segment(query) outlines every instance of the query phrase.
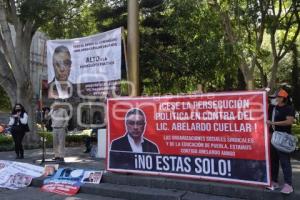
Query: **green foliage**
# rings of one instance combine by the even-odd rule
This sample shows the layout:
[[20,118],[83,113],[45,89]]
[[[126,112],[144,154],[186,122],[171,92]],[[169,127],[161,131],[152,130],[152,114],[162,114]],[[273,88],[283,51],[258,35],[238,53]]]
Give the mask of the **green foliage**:
[[[95,19],[92,15],[92,9],[93,11],[92,5],[89,0],[75,0],[61,1],[53,0],[53,4],[50,3],[53,7],[47,11],[51,14],[51,19],[41,26],[41,30],[47,33],[52,39],[59,38],[73,38],[85,36],[92,34],[96,32],[95,23]],[[98,3],[102,1],[97,1]]]
[[42,25],[46,22],[52,19],[58,12],[58,8],[62,8],[62,1],[56,0],[26,0],[21,2],[18,7],[20,18],[21,20],[25,25],[26,21],[34,21],[36,22],[36,26],[38,27]]
[[[84,142],[89,136],[84,133],[83,134],[73,135],[67,135],[66,138],[66,146],[78,146],[84,144]],[[42,138],[45,137],[45,141],[46,147],[52,147],[53,143],[53,134],[50,132],[45,131],[41,131],[37,133],[41,138],[41,145],[42,143]]]
[[[81,134],[77,135],[67,135],[66,138],[66,146],[69,147],[78,146],[83,145],[85,141],[89,136],[85,134]],[[11,151],[14,149],[14,145],[13,138],[9,135],[0,135],[0,151]],[[41,138],[44,137],[45,137],[45,143],[47,148],[52,148],[53,144],[53,134],[50,132],[45,132],[47,131],[41,132],[41,131],[37,133]],[[28,149],[32,149],[33,147],[29,147],[27,146],[24,148]],[[40,148],[42,145],[42,138],[39,146]],[[38,147],[36,146],[34,147],[36,148]]]
[[7,136],[3,135],[0,134],[0,151],[5,151],[12,150],[14,146],[13,141],[11,136]]
[[11,110],[11,106],[10,101],[6,93],[0,85],[0,111],[2,111],[7,112]]
[[[208,91],[245,89],[245,78],[240,69],[241,64],[244,60],[249,68],[254,67],[254,79],[256,87],[263,87],[270,76],[271,67],[273,60],[273,55],[271,51],[269,33],[276,31],[278,39],[276,45],[277,49],[281,48],[286,49],[293,36],[299,16],[291,12],[278,18],[271,13],[271,9],[278,12],[279,0],[270,2],[250,0],[228,1],[230,0],[219,1],[220,11],[216,10],[211,5],[213,1],[204,1],[198,0],[194,1],[186,0],[140,0],[140,67],[141,93],[150,95],[156,94],[190,92],[196,89],[197,84],[202,83]],[[52,38],[74,38],[105,31],[122,26],[127,28],[127,0],[104,0],[94,1],[90,0],[68,1],[53,1],[52,6],[60,7],[50,12],[55,14],[52,19],[41,28]],[[221,12],[228,13],[230,26],[237,41],[233,45],[229,36],[224,30],[224,17]],[[284,79],[289,80],[291,65],[280,65],[279,82]],[[296,5],[294,0],[284,1],[284,9]],[[264,21],[262,44],[258,41],[260,26]],[[282,30],[290,26],[292,28],[286,38]],[[127,79],[125,69],[125,62],[122,66],[122,78]],[[259,71],[255,63],[250,60],[257,61],[261,66]],[[31,12],[31,8],[26,9]],[[292,61],[287,60],[288,64]]]
[[[215,13],[211,12],[207,5],[201,1],[196,1],[192,3],[188,1],[174,0],[170,1],[166,0],[150,1],[145,0],[140,2],[140,67],[142,91],[143,94],[192,92],[196,89],[197,84],[201,83],[205,85],[211,90],[219,90],[226,89],[230,90],[237,87],[237,72],[236,68],[237,62],[237,57],[232,51],[232,47],[225,42],[220,19]],[[98,19],[96,21],[99,32],[105,31],[111,29],[121,26],[127,27],[127,1],[123,0],[116,0],[94,7],[94,14]]]
[[294,125],[292,128],[292,133],[298,137],[298,146],[300,149],[300,125],[298,124],[299,125]]
[[43,131],[39,131],[37,134],[40,136],[41,140],[41,145],[42,143],[42,138],[44,137],[46,147],[52,147],[53,143],[53,136],[51,132]]
[[292,66],[291,79],[289,79],[293,89],[292,94],[292,96],[294,104],[296,110],[300,111],[300,92],[299,94],[300,88],[300,72],[298,58],[299,60],[299,54],[296,43],[294,44],[292,48]]
[[84,144],[84,141],[90,136],[86,135],[67,135],[66,139],[66,143],[71,146],[75,144],[76,145],[80,144]]

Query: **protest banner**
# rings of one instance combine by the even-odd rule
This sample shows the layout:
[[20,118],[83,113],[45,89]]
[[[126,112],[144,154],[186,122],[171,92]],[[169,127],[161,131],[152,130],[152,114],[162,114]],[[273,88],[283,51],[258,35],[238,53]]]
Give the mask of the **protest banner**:
[[103,172],[101,171],[91,171],[87,170],[86,172],[85,170],[83,177],[81,181],[82,183],[86,183],[99,184],[102,178]]
[[85,170],[79,169],[65,168],[61,168],[56,171],[56,172],[52,177],[45,179],[42,187],[42,191],[56,193],[56,194],[67,195],[69,196],[77,194],[79,190],[81,185],[81,181]]
[[48,76],[48,82],[49,86],[48,97],[65,99],[73,96],[86,97],[90,98],[97,96],[102,96],[113,91],[119,94],[121,74],[121,41],[122,29],[118,28],[110,31],[86,37],[66,40],[51,40],[47,41],[47,54]]
[[26,187],[30,185],[33,178],[41,176],[43,172],[43,168],[39,166],[37,166],[25,163],[16,162],[10,161],[0,160],[0,188],[15,189]]
[[57,170],[58,170],[59,166],[59,164],[46,164],[44,167],[44,171],[43,176],[45,176],[45,177],[54,175]]
[[270,184],[270,168],[268,128],[266,124],[267,116],[267,104],[266,93],[262,91],[246,92],[212,93],[200,95],[129,98],[121,98],[109,99],[107,107],[108,111],[107,158],[107,170],[114,172],[124,172],[182,177],[191,178],[266,186]]

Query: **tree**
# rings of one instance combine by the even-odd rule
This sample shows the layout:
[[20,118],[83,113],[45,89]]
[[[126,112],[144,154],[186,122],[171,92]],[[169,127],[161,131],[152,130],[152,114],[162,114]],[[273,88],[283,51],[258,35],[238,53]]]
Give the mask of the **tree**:
[[300,93],[299,95],[300,87],[300,76],[299,63],[298,61],[299,57],[299,53],[296,44],[293,44],[291,49],[292,53],[292,60],[293,58],[292,65],[291,83],[293,89],[292,92],[292,96],[295,108],[297,109],[295,110],[300,110]]
[[[271,75],[270,80],[268,85],[270,88],[274,88],[277,74],[278,70],[279,63],[292,48],[299,34],[300,30],[300,21],[299,12],[300,4],[298,0],[286,1],[280,0],[275,3],[270,4],[270,8],[271,12],[268,16],[268,27],[271,40],[272,56],[273,60],[271,68]],[[282,36],[284,37],[280,37],[280,33]]]
[[0,85],[0,112],[3,111],[10,111],[11,107],[11,105],[8,97],[6,93]]
[[[74,13],[84,0],[75,1],[77,0],[0,0],[0,79],[0,83],[10,99],[11,104],[18,102],[23,104],[29,115],[29,124],[31,128],[31,134],[27,134],[27,143],[38,140],[35,134],[35,103],[33,97],[33,91],[30,73],[30,48],[33,36],[38,29],[42,26],[53,20],[57,16],[68,13]],[[12,31],[13,29],[16,33],[13,38]]]
[[[192,91],[196,89],[197,84],[202,83],[213,90],[220,90],[225,89],[225,83],[227,79],[226,89],[233,89],[237,84],[236,75],[237,77],[236,63],[237,59],[236,55],[232,54],[232,48],[224,41],[222,31],[220,20],[202,1],[196,1],[192,3],[187,0],[142,0],[140,3],[140,71],[142,83],[142,93],[146,94],[161,93],[176,93]],[[121,26],[126,28],[127,10],[127,5],[125,0],[115,0],[95,8],[95,15],[98,19],[97,24],[98,31],[104,31]]]
[[45,32],[52,39],[62,39],[77,38],[90,35],[90,34],[94,34],[97,32],[95,18],[93,15],[93,10],[94,6],[102,6],[104,0],[99,0],[95,1],[91,0],[80,0],[76,1],[64,1],[64,5],[61,7],[68,8],[67,12],[60,12],[55,15],[51,20],[41,26],[41,31]]
[[[240,70],[242,71],[248,89],[254,89],[254,71],[257,66],[261,74],[261,81],[263,82],[265,78],[265,73],[259,61],[263,56],[262,43],[267,34],[271,37],[272,63],[270,68],[271,74],[268,86],[273,89],[275,86],[275,82],[278,70],[278,64],[291,48],[291,44],[296,41],[299,34],[300,27],[299,14],[299,3],[295,0],[277,0],[273,1],[269,0],[257,0],[224,1],[210,0],[208,2],[212,7],[221,17],[225,35],[227,38],[229,43],[234,47],[236,52],[240,52]],[[279,37],[281,33],[283,36]]]

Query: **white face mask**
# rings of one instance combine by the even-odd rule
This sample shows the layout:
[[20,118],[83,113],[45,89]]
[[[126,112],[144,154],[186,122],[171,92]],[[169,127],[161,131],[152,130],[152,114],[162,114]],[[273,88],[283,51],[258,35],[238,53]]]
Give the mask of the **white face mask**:
[[271,104],[275,106],[279,103],[277,101],[274,97],[272,100],[271,98]]

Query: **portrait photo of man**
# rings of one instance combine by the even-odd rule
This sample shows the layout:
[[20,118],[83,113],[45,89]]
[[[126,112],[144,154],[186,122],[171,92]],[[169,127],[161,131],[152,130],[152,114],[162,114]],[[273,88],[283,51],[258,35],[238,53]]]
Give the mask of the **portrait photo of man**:
[[58,168],[58,164],[48,164],[50,165],[45,165],[44,170],[43,176],[50,176],[54,175]]
[[49,98],[53,98],[58,99],[56,98],[66,99],[71,97],[73,91],[72,84],[69,80],[72,64],[71,55],[69,49],[65,46],[61,45],[56,47],[54,51],[52,60],[54,73],[54,78],[49,84],[49,95],[48,93]]
[[111,151],[121,151],[125,152],[142,153],[159,153],[159,151],[157,145],[144,137],[144,134],[146,126],[146,118],[145,114],[142,110],[137,108],[133,108],[128,111],[125,117],[125,122],[126,132],[123,137],[117,139],[112,142],[111,147]]
[[92,183],[99,184],[101,180],[102,176],[102,172],[100,171],[86,171],[83,177],[83,178],[82,182],[85,183]]

